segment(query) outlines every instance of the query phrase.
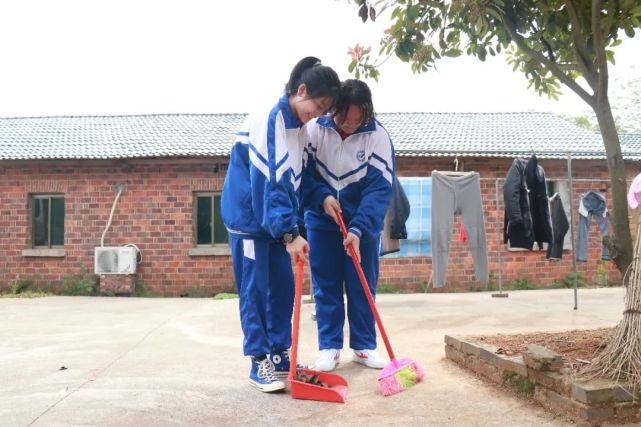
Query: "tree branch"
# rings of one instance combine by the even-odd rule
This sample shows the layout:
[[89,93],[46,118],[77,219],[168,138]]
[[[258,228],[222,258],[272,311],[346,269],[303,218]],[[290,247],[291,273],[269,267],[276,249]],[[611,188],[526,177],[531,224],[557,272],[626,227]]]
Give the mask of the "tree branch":
[[524,38],[517,33],[515,22],[506,15],[505,18],[502,22],[510,37],[520,49],[533,59],[546,66],[551,73],[583,99],[586,103],[592,107],[594,102],[594,97],[591,95],[576,82],[562,71],[557,64],[549,60],[541,53],[533,49],[526,44]]
[[588,49],[587,45],[582,37],[580,20],[573,0],[565,0],[565,3],[572,26],[572,30],[571,31],[574,42],[575,52],[577,59],[577,63],[586,80],[592,89],[596,92],[598,80],[598,74],[594,68],[591,59],[591,55]]
[[605,97],[607,97],[608,83],[608,69],[607,58],[605,52],[605,44],[603,34],[600,27],[601,23],[600,14],[601,12],[602,0],[592,0],[592,29],[594,40],[594,49],[596,53],[598,72],[598,85],[595,93],[597,100],[601,100]]

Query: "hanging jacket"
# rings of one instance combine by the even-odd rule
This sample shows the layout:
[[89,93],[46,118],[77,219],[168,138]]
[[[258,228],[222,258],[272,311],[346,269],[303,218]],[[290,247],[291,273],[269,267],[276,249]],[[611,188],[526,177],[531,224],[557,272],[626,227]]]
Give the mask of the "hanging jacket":
[[550,199],[550,206],[552,226],[553,236],[552,240],[548,246],[546,254],[546,258],[552,260],[558,260],[562,259],[563,249],[565,236],[569,230],[569,224],[561,198],[557,192]]
[[383,255],[400,251],[400,243],[399,239],[407,239],[406,222],[410,214],[410,204],[402,186],[396,176],[394,176],[393,183],[392,196],[385,218],[383,232],[381,238],[381,248],[380,255]]
[[534,233],[529,205],[530,205],[526,180],[526,168],[528,164],[528,160],[524,159],[515,159],[508,171],[504,185],[504,203],[505,207],[504,226],[504,243],[510,243],[511,248],[519,248],[532,249],[534,242]]
[[538,164],[538,160],[535,155],[532,155],[526,167],[526,182],[529,193],[529,203],[535,241],[541,250],[543,247],[543,243],[552,243],[553,237],[548,196],[547,193],[547,186],[544,169]]
[[272,109],[262,114],[248,116],[236,137],[236,141],[233,147],[221,197],[221,212],[223,221],[229,233],[242,238],[261,239],[279,239],[285,234],[298,229],[299,201],[299,191],[303,163],[304,145],[306,141],[306,133],[290,108],[287,95],[283,95]]
[[394,153],[392,144],[387,132],[378,121],[374,120],[343,140],[337,130],[334,120],[329,116],[310,121],[307,125],[308,136],[307,157],[302,186],[302,194],[305,211],[305,223],[308,229],[334,231],[339,231],[338,226],[331,217],[324,213],[323,202],[327,196],[333,196],[339,201],[344,219],[349,230],[362,238],[377,238],[383,227],[384,219],[392,194],[392,184],[394,176]]

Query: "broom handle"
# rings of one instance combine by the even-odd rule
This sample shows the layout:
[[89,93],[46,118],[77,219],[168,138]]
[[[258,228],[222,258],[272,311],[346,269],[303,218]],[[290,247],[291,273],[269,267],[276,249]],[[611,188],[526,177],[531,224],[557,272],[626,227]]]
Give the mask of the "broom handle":
[[301,305],[301,299],[303,279],[303,273],[304,265],[303,260],[299,257],[297,257],[295,276],[295,290],[294,307],[292,333],[292,342],[290,362],[289,379],[292,380],[296,379],[297,359],[300,315]]
[[[371,292],[362,268],[357,258],[356,252],[351,243],[348,247],[349,254],[350,254],[369,304],[384,342],[391,361],[395,361],[396,359],[387,335],[377,309]],[[348,232],[341,214],[337,209],[335,213],[344,238],[346,238]]]

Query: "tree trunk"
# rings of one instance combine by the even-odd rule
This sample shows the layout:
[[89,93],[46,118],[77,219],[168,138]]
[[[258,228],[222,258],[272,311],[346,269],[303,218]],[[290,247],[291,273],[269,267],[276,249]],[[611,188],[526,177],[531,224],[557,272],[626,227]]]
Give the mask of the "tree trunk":
[[632,260],[633,251],[629,223],[627,201],[627,186],[625,169],[618,135],[609,101],[606,97],[601,99],[593,106],[604,143],[612,190],[612,214],[610,218],[614,235],[605,242],[615,262],[618,269],[623,277]]

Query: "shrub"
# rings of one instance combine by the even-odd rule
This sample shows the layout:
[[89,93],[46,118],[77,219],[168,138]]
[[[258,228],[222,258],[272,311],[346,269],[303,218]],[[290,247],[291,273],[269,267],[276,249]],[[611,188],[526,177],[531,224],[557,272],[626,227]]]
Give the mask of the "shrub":
[[574,286],[574,278],[576,274],[577,282],[577,287],[584,287],[586,284],[583,273],[581,272],[576,272],[578,273],[570,272],[563,280],[563,284],[564,284],[566,288],[573,288]]
[[520,277],[511,282],[510,287],[511,289],[516,290],[523,290],[532,289],[532,288],[529,283],[529,281],[527,277]]
[[33,283],[33,279],[29,277],[19,277],[15,282],[9,289],[9,293],[15,295],[20,294],[27,290]]
[[63,277],[62,295],[75,296],[86,296],[95,295],[97,292],[99,280],[99,276],[95,275],[84,276],[83,274],[74,274]]

